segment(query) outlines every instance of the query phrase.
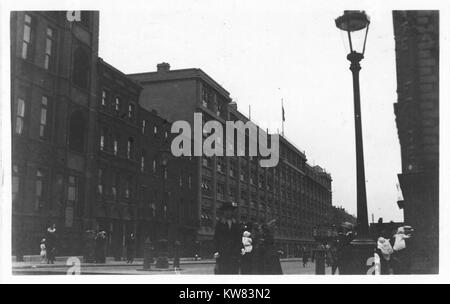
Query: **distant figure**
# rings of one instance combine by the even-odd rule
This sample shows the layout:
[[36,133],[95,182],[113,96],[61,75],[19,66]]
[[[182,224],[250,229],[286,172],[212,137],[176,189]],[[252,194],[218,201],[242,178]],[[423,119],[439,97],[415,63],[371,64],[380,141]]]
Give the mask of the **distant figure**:
[[127,263],[131,264],[134,262],[135,246],[135,236],[132,232],[126,241],[127,259]]
[[354,239],[353,228],[353,224],[346,222],[341,225],[338,234],[338,238],[336,243],[337,253],[337,269],[340,275],[346,275],[350,274],[349,266],[351,262],[351,243]]
[[239,274],[239,265],[241,256],[245,253],[244,247],[242,243],[242,231],[241,226],[235,219],[234,213],[237,206],[230,202],[226,202],[221,206],[220,211],[222,211],[224,215],[224,219],[217,222],[215,229],[214,240],[214,244],[215,252],[214,257],[216,260],[215,274]]
[[281,265],[280,256],[284,254],[282,250],[276,250],[275,248],[274,233],[275,235],[276,220],[273,220],[262,226],[262,248],[261,248],[263,256],[263,268],[261,274],[278,275],[283,274]]
[[56,225],[54,224],[48,228],[46,234],[46,244],[45,242],[47,257],[47,263],[50,264],[54,264],[56,257]]
[[403,227],[399,227],[397,231],[394,235],[392,240],[393,246],[392,265],[394,274],[403,275],[409,274],[410,264],[410,254],[407,248],[407,239],[411,238],[411,234],[414,230],[409,226],[405,226]]
[[98,232],[96,238],[95,243],[96,241],[95,250],[95,263],[106,263],[106,246],[107,240],[105,231],[100,231],[102,232]]
[[241,274],[252,274],[253,256],[253,245],[252,243],[253,241],[251,237],[251,233],[247,230],[246,229],[243,233],[242,242],[244,247],[245,253],[242,257],[241,260]]
[[307,251],[306,247],[303,247],[302,250],[302,256],[303,268],[306,268],[308,264],[309,259],[308,255],[308,251]]
[[47,256],[46,244],[46,240],[44,237],[41,241],[40,246],[40,250],[41,264],[44,264],[46,262]]

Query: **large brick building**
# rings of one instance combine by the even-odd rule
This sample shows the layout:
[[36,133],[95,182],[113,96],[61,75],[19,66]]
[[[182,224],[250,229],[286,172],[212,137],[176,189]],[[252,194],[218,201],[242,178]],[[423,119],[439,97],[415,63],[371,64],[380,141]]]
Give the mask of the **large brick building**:
[[[303,246],[313,244],[312,231],[314,226],[329,224],[329,211],[332,205],[331,176],[318,166],[312,167],[307,164],[305,153],[280,135],[280,163],[274,168],[261,168],[258,157],[239,157],[221,156],[196,158],[196,165],[192,175],[197,182],[197,188],[193,189],[196,195],[200,221],[198,239],[205,254],[212,254],[212,241],[216,220],[221,217],[217,207],[226,201],[235,201],[238,205],[238,215],[241,222],[264,223],[276,218],[278,225],[276,239],[280,248],[289,255],[294,255]],[[182,120],[194,125],[194,113],[202,113],[204,122],[212,120],[219,121],[224,125],[226,121],[241,121],[245,123],[250,120],[237,109],[237,105],[231,99],[229,93],[214,80],[200,69],[171,70],[168,63],[158,64],[156,72],[133,74],[128,76],[138,82],[144,87],[140,97],[140,105],[147,109],[157,109],[159,113],[173,121]],[[246,134],[246,144],[250,140]]]
[[39,254],[39,243],[48,225],[57,224],[58,255],[83,255],[85,232],[90,229],[106,231],[108,236],[108,256],[123,257],[126,235],[135,232],[137,253],[141,256],[144,241],[147,237],[154,242],[167,238],[170,247],[179,239],[185,256],[192,256],[198,247],[204,256],[211,256],[214,225],[221,215],[217,207],[227,199],[238,203],[238,214],[241,221],[262,223],[274,219],[278,220],[276,240],[288,255],[294,255],[302,245],[313,245],[312,228],[320,224],[329,224],[329,212],[331,205],[331,176],[320,167],[307,165],[305,153],[285,138],[280,136],[280,161],[277,167],[260,168],[257,157],[172,157],[167,153],[174,135],[170,133],[171,122],[182,119],[192,123],[194,111],[202,113],[205,121],[216,120],[223,123],[227,120],[248,122],[248,118],[237,110],[227,91],[200,69],[170,70],[169,64],[159,64],[157,72],[133,75],[126,75],[98,57],[99,12],[81,12],[81,21],[68,21],[66,12],[12,12],[11,17],[11,79],[12,85],[11,108],[12,136],[13,255]]
[[393,17],[396,51],[397,73],[397,87],[398,101],[395,105],[395,112],[401,149],[402,165],[402,173],[398,176],[404,200],[399,202],[399,207],[404,210],[404,218],[405,224],[413,226],[415,230],[415,236],[409,243],[412,259],[412,271],[416,273],[437,273],[439,268],[439,139],[439,11],[393,11]]

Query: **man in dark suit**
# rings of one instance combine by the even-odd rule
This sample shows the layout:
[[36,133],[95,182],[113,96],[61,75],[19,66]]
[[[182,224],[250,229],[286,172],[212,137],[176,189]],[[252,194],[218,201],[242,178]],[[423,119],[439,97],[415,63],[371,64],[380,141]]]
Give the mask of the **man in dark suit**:
[[227,202],[221,206],[220,211],[223,212],[224,218],[220,221],[217,222],[215,229],[214,242],[215,252],[214,256],[216,259],[216,274],[239,274],[239,265],[241,256],[243,255],[245,251],[242,241],[242,226],[235,220],[234,213],[237,206],[233,203]]

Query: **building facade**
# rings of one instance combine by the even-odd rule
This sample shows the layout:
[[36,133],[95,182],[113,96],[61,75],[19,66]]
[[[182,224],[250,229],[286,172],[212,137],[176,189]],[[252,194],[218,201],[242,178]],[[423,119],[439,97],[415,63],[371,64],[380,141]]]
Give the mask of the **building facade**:
[[[277,220],[276,240],[280,248],[288,255],[296,255],[303,246],[312,246],[313,242],[312,231],[315,226],[329,224],[329,211],[332,205],[331,176],[318,166],[312,167],[306,163],[306,154],[285,138],[280,135],[280,160],[278,166],[271,168],[260,167],[258,157],[242,156],[232,156],[194,157],[196,164],[193,174],[198,183],[195,191],[200,225],[197,239],[203,254],[208,256],[213,253],[212,242],[215,224],[221,215],[218,209],[223,202],[230,201],[237,203],[239,220],[244,223],[263,224],[273,219]],[[236,103],[232,102],[229,93],[214,80],[200,69],[170,70],[169,63],[162,63],[157,66],[157,71],[153,72],[129,75],[129,77],[139,82],[143,87],[139,104],[148,110],[155,109],[164,116],[173,121],[182,120],[194,125],[194,113],[201,113],[205,123],[211,120],[220,122],[224,128],[226,121],[240,121],[246,124],[250,119],[238,111]],[[246,144],[251,139],[246,134]]]
[[399,207],[404,210],[404,220],[406,225],[411,225],[415,230],[414,236],[408,243],[412,258],[412,273],[437,273],[439,268],[439,11],[393,11],[393,17],[396,51],[397,83],[398,100],[394,107],[401,149],[402,165],[402,172],[398,176],[404,200],[399,202]]
[[168,240],[169,250],[179,240],[183,256],[192,256],[197,253],[206,257],[213,253],[212,242],[215,224],[222,215],[218,209],[224,201],[237,202],[239,220],[245,223],[265,223],[273,219],[277,220],[276,243],[289,256],[298,255],[302,246],[313,246],[312,230],[316,225],[328,225],[332,198],[331,176],[320,167],[308,165],[305,153],[284,137],[280,136],[280,162],[275,168],[262,168],[257,157],[173,157],[170,151],[172,139],[171,126],[174,121],[185,120],[193,124],[194,113],[202,113],[204,122],[214,120],[225,124],[227,120],[249,122],[248,118],[240,112],[227,91],[200,69],[171,70],[167,63],[160,64],[154,73],[126,75],[100,58],[98,52],[99,12],[82,11],[79,19],[71,20],[65,12],[12,12],[11,17],[11,85],[12,161],[13,255],[39,255],[39,244],[48,226],[57,224],[57,255],[84,255],[87,230],[105,231],[108,237],[107,255],[119,259],[125,255],[126,238],[133,232],[136,236],[136,253],[142,255],[144,241]]
[[11,12],[11,111],[12,135],[12,210],[13,252],[26,253],[37,253],[40,240],[49,225],[56,224],[60,233],[60,252],[76,252],[83,236],[79,232],[89,226],[89,202],[95,189],[91,186],[95,183],[91,174],[94,164],[94,135],[96,116],[96,101],[97,83],[95,63],[98,55],[98,28],[99,16],[97,12],[83,12],[79,22],[68,22],[66,12],[44,12]]

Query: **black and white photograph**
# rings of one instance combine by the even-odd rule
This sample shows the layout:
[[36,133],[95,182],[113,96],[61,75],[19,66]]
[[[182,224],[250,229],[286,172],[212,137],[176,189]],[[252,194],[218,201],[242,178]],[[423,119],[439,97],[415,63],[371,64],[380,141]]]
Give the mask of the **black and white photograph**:
[[[311,280],[334,283],[357,279],[369,282],[396,282],[398,278],[448,280],[449,229],[448,96],[450,6],[443,1],[397,1],[259,1],[215,0],[159,1],[6,1],[1,3],[1,130],[0,281],[28,281],[40,276],[50,281],[71,279],[88,282],[96,274],[112,279],[125,275],[142,282],[177,281],[215,283],[289,281],[297,284]],[[181,292],[179,298],[190,296]]]

